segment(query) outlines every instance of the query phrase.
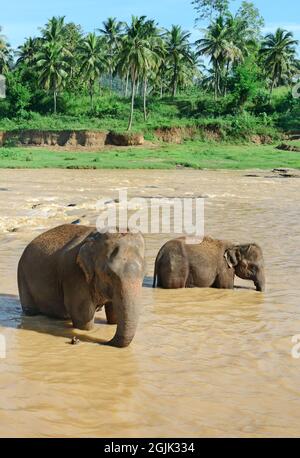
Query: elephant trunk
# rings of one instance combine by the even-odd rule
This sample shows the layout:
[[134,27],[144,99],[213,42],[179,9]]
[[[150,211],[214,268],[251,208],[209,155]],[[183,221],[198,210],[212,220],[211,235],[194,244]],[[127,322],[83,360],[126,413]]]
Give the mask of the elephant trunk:
[[257,275],[254,281],[255,286],[257,291],[264,292],[265,290],[265,275],[263,271],[260,271]]
[[115,293],[113,300],[113,307],[117,320],[117,327],[115,335],[109,343],[107,344],[121,348],[129,345],[134,337],[137,328],[140,311],[139,301],[141,289],[141,281],[134,280],[123,283],[120,292]]

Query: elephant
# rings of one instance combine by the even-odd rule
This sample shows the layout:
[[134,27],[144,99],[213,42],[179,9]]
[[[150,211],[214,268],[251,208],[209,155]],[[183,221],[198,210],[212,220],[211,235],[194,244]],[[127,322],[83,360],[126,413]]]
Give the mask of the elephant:
[[28,315],[42,314],[59,319],[72,319],[73,327],[83,330],[89,330],[93,328],[95,311],[100,310],[104,305],[108,324],[117,324],[116,333],[108,344],[118,347],[125,347],[129,345],[135,335],[140,311],[140,298],[145,268],[145,260],[144,256],[145,246],[142,234],[128,231],[113,233],[99,233],[96,228],[80,225],[65,224],[49,230],[36,237],[25,249],[18,264],[18,286],[21,305],[24,313]]
[[263,254],[261,248],[255,243],[236,245],[230,242],[206,237],[198,241],[191,243],[187,237],[180,237],[169,241],[160,249],[155,262],[153,285],[155,287],[157,279],[157,286],[167,289],[187,288],[196,287],[211,287],[225,289],[233,289],[235,275],[243,279],[250,280],[254,282],[257,291],[265,291],[265,279]]

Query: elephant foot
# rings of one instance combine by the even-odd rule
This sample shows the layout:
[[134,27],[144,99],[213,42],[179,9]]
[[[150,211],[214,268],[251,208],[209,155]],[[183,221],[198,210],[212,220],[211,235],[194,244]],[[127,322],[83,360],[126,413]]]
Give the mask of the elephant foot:
[[90,331],[91,330],[93,329],[94,325],[94,319],[88,322],[81,322],[72,320],[73,322],[73,327],[77,329]]
[[23,313],[28,316],[35,316],[40,314],[40,312],[39,311],[35,309],[30,307],[26,307],[22,306]]

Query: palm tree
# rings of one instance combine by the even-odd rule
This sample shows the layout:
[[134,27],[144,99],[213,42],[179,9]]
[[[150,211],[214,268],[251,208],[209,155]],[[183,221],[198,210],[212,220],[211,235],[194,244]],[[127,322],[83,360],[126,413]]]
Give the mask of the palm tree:
[[248,28],[247,24],[238,17],[233,17],[230,13],[226,17],[220,16],[214,21],[210,25],[205,32],[205,37],[195,42],[198,48],[198,54],[209,56],[213,69],[211,73],[210,78],[214,76],[217,79],[213,85],[216,99],[219,94],[226,95],[228,77],[230,69],[244,60],[245,57],[249,55],[250,50],[254,50],[256,44],[254,39],[252,39],[252,31]]
[[172,95],[175,98],[176,94],[179,81],[179,74],[181,70],[182,65],[192,62],[191,49],[190,50],[189,38],[191,34],[189,32],[183,31],[181,27],[177,25],[173,25],[170,31],[167,31],[165,36],[166,44],[166,53],[168,57],[168,60],[171,66],[172,75],[171,79]]
[[144,121],[148,120],[147,119],[147,100],[148,82],[149,78],[153,77],[157,74],[160,65],[162,61],[165,54],[164,42],[161,36],[160,31],[157,26],[154,20],[149,20],[144,23],[142,34],[149,45],[149,47],[152,52],[152,56],[147,65],[143,68],[142,72],[143,84],[143,103]]
[[150,82],[153,89],[160,93],[160,97],[162,100],[165,90],[166,92],[169,87],[168,68],[168,64],[165,59],[162,58],[155,73],[152,74]]
[[22,64],[24,64],[28,66],[32,66],[35,62],[37,53],[40,48],[42,44],[41,38],[34,38],[30,37],[26,39],[25,40],[24,44],[18,47],[17,55],[19,56],[16,63],[17,65]]
[[131,79],[131,106],[128,126],[128,130],[130,130],[132,126],[136,88],[139,77],[143,77],[152,66],[155,59],[155,54],[151,47],[151,41],[145,32],[146,28],[145,16],[138,17],[132,16],[131,24],[126,26],[125,35],[122,40],[122,45],[119,58],[119,69],[122,75],[128,68]]
[[113,74],[116,62],[116,55],[120,48],[121,42],[121,35],[124,27],[124,23],[119,21],[115,18],[110,17],[107,20],[103,22],[103,28],[98,30],[105,38],[106,43],[108,48],[108,63],[110,78],[110,87],[112,91],[113,79]]
[[282,29],[278,28],[274,34],[270,33],[266,35],[262,43],[259,53],[267,75],[270,79],[271,82],[270,87],[271,94],[276,85],[279,85],[285,76],[291,73],[296,53],[295,47],[299,42],[293,38],[293,33]]
[[68,74],[67,72],[69,67],[63,47],[60,43],[56,43],[52,41],[51,42],[45,43],[37,54],[36,59],[36,66],[39,77],[39,83],[48,91],[52,91],[54,104],[54,115],[57,111],[57,99],[58,91],[63,88]]
[[181,71],[179,73],[179,83],[181,87],[186,88],[194,84],[198,80],[202,79],[203,75],[202,71],[205,67],[202,61],[196,52],[191,52],[191,60],[185,63],[180,67]]
[[81,62],[78,54],[78,50],[83,38],[83,32],[80,25],[71,22],[64,25],[62,31],[62,43],[65,49],[69,66],[69,73],[67,82],[67,86],[68,90],[74,93],[78,93],[82,85],[80,73]]
[[53,16],[46,24],[42,30],[41,28],[43,38],[45,42],[51,42],[49,41],[57,42],[62,41],[63,35],[63,30],[65,25],[64,20],[65,20],[65,16],[61,16],[55,17]]
[[80,73],[87,79],[91,104],[91,109],[93,109],[93,103],[95,83],[97,79],[99,79],[101,74],[107,66],[107,63],[105,59],[105,55],[103,51],[103,47],[104,43],[97,37],[95,33],[89,33],[82,43],[80,47],[79,53],[81,61],[81,66]]
[[[0,34],[0,73],[3,74],[7,73],[12,63],[12,51],[9,44],[7,42],[5,36]],[[1,26],[0,28],[0,33],[1,31]]]
[[200,85],[205,91],[211,92],[215,92],[216,90],[216,86],[217,78],[215,74],[215,68],[211,67],[213,68],[206,69],[205,74],[204,74],[202,79]]
[[212,75],[214,75],[216,79],[214,86],[215,99],[221,92],[221,80],[224,73],[225,56],[228,51],[229,46],[228,37],[228,30],[226,26],[224,18],[220,15],[216,20],[212,22],[206,31],[205,37],[195,42],[197,46],[199,55],[205,55],[209,57],[212,65],[213,69]]

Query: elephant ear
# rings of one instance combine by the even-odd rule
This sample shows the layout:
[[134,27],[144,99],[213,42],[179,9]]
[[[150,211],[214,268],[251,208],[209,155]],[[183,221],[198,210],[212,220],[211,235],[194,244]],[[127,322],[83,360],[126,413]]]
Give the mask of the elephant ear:
[[229,267],[229,268],[233,268],[237,266],[239,262],[240,258],[239,249],[238,247],[232,247],[234,248],[227,249],[224,254],[224,257]]
[[94,268],[94,258],[93,254],[94,250],[94,239],[90,238],[88,238],[84,244],[81,247],[77,256],[76,262],[84,272],[87,283],[91,283],[92,280],[94,276],[95,271]]

